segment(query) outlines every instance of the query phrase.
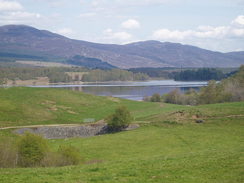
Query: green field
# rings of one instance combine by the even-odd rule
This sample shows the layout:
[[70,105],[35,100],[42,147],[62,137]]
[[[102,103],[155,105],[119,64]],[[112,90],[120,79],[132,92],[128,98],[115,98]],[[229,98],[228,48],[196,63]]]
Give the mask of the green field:
[[[244,102],[204,105],[195,107],[174,105],[159,103],[147,103],[116,99],[108,97],[98,97],[82,93],[56,89],[20,88],[11,88],[7,89],[0,89],[0,126],[4,127],[8,126],[65,123],[80,123],[86,118],[102,119],[113,112],[117,105],[126,105],[135,117],[135,123],[140,123],[141,127],[135,130],[86,138],[75,138],[62,140],[49,140],[50,148],[55,151],[60,144],[70,144],[80,149],[83,163],[77,166],[72,166],[53,168],[28,168],[0,169],[0,182],[9,183],[34,183],[83,183],[90,182],[105,183],[126,182],[141,183],[145,182],[194,183],[239,183],[244,182],[244,146],[243,142],[244,134]],[[0,140],[6,136],[17,138],[10,130],[0,130]],[[200,124],[195,123],[196,118],[205,121]]]
[[138,119],[147,116],[159,113],[163,109],[160,104],[137,102],[136,101],[122,100],[110,97],[103,97],[95,96],[79,92],[75,92],[63,89],[47,88],[38,88],[16,87],[10,88],[0,88],[0,127],[28,125],[51,124],[83,123],[84,120],[88,118],[93,118],[97,121],[103,119],[110,114],[114,112],[115,108],[121,105],[127,106],[135,118]]

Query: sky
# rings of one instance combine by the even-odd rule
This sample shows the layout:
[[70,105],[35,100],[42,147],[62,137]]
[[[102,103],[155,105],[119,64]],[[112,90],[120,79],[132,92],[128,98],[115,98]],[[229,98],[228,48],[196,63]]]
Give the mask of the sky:
[[70,38],[100,43],[117,44],[123,44],[140,41],[151,40],[157,40],[163,42],[172,42],[192,45],[211,50],[224,52],[237,51],[244,51],[244,0],[13,0],[0,0],[0,25],[15,24],[23,24],[35,27],[44,30],[48,30],[66,36]]

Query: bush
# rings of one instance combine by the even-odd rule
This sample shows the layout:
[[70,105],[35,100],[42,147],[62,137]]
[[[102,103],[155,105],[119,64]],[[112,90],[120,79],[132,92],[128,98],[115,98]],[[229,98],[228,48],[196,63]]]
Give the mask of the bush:
[[126,107],[122,106],[120,106],[120,107],[116,109],[115,113],[108,117],[107,121],[108,123],[109,130],[114,131],[118,131],[122,130],[122,129],[127,127],[131,122],[132,121],[132,117],[129,111]]
[[168,103],[179,104],[180,102],[181,95],[179,90],[177,89],[176,89],[172,91],[167,94],[166,94],[163,96],[164,100],[164,102]]
[[18,165],[22,167],[28,167],[39,166],[41,161],[43,160],[48,150],[47,141],[40,136],[33,134],[29,133],[25,133],[25,135],[21,137],[19,141],[17,150],[18,154]]
[[169,103],[184,105],[197,105],[198,103],[198,93],[193,89],[188,90],[185,94],[179,93],[181,92],[177,89],[176,89],[172,91],[167,94],[163,95],[163,98],[164,102]]
[[58,166],[59,166],[76,165],[80,163],[81,160],[79,151],[78,150],[78,149],[70,145],[68,146],[60,146],[58,152],[59,157],[60,159],[59,158]]
[[153,94],[150,100],[152,102],[160,102],[161,100],[160,94],[156,93],[154,94]]
[[26,133],[19,139],[17,144],[13,142],[10,138],[1,138],[0,145],[0,168],[14,168],[18,166],[21,167],[35,167],[39,166],[46,167],[52,167],[72,165],[76,165],[80,163],[81,159],[79,151],[75,147],[71,146],[60,146],[57,152],[50,152],[48,146],[47,141],[40,136],[30,133]]
[[15,144],[9,139],[5,138],[3,139],[1,139],[0,146],[0,168],[13,168],[17,166],[17,152]]
[[149,96],[144,96],[142,100],[146,102],[150,102],[151,101],[151,97]]

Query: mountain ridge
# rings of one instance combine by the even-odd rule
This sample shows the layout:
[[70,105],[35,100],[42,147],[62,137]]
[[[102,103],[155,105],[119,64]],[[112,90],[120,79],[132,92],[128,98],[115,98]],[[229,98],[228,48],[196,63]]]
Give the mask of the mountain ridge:
[[45,30],[40,30],[30,26],[22,25],[6,25],[4,26],[0,26],[0,54],[8,53],[13,54],[22,54],[26,55],[30,54],[34,56],[34,57],[47,58],[47,60],[58,59],[63,61],[71,58],[77,55],[85,57],[98,59],[116,67],[125,69],[143,67],[238,67],[242,64],[244,64],[244,51],[238,52],[233,52],[225,53],[208,50],[189,45],[184,45],[179,43],[163,42],[153,40],[143,41],[121,45],[111,44],[94,43],[86,41],[71,39],[61,35]]

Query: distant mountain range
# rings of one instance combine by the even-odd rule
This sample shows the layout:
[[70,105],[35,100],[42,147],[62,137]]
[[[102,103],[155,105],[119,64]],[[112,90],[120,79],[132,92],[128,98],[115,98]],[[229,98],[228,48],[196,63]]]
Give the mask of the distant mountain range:
[[69,62],[82,65],[94,65],[98,64],[108,68],[116,67],[125,69],[143,67],[238,67],[242,64],[244,64],[244,51],[240,52],[221,53],[199,48],[194,46],[166,42],[152,41],[145,41],[122,45],[110,44],[101,44],[71,39],[45,30],[39,30],[30,26],[20,25],[7,25],[5,26],[0,26],[0,56],[1,60],[12,58],[19,60],[27,59],[32,60],[57,61],[62,62]]

